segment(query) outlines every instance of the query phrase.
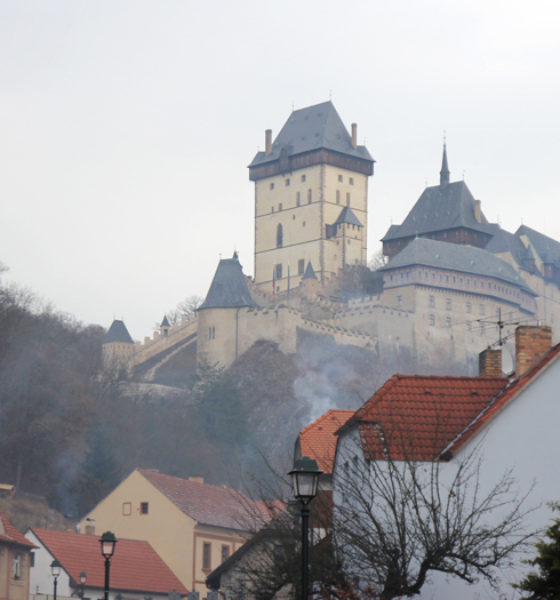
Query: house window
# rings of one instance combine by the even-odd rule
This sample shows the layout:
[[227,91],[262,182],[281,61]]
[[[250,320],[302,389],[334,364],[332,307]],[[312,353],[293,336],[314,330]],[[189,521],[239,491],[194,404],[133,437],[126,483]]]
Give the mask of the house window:
[[310,189],[308,189],[308,202],[309,204],[312,203],[312,190]]
[[338,181],[341,182],[343,181],[343,177],[340,173],[338,176]]
[[287,186],[285,187],[290,186],[290,180],[288,177],[285,181],[285,186]]
[[301,195],[299,191],[296,194],[296,205],[299,207],[301,203]]
[[147,515],[149,512],[149,503],[147,502],[141,502],[140,505],[140,514],[145,515]]
[[472,313],[472,306],[471,302],[467,302],[466,305],[466,313]]
[[272,181],[270,184],[270,190],[273,190],[274,188],[274,184]]
[[222,563],[226,561],[229,557],[230,553],[230,549],[229,545],[222,545],[221,550],[221,561]]
[[277,247],[279,248],[283,246],[283,228],[281,224],[278,224],[277,227],[276,239]]
[[429,307],[431,308],[435,308],[435,297],[434,295],[430,295],[429,298]]
[[305,264],[305,260],[303,259],[299,259],[298,262],[298,274],[300,275],[304,273]]
[[451,311],[452,309],[452,300],[449,298],[447,298],[446,301],[446,310]]
[[12,569],[13,578],[16,579],[20,579],[21,575],[21,555],[19,554],[15,554],[13,558]]
[[307,175],[303,174],[301,176],[301,181],[304,182],[306,181],[306,176]]
[[130,516],[132,512],[131,502],[123,502],[122,505],[122,515],[125,516]]
[[432,312],[432,314],[429,314],[429,325],[431,326],[435,326],[435,316]]
[[30,554],[30,567],[34,567],[35,565],[35,554],[36,553],[32,552]]
[[282,264],[276,264],[274,268],[274,276],[276,280],[280,280],[282,277]]
[[203,545],[203,567],[202,565],[203,570],[211,570],[211,543],[207,542],[204,542]]

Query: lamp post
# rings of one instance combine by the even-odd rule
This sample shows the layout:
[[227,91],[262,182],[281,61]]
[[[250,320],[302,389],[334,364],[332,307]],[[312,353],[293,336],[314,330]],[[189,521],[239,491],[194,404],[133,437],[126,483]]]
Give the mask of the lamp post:
[[55,558],[50,565],[51,573],[54,579],[53,584],[53,594],[54,600],[57,600],[57,580],[61,573],[62,567],[61,563]]
[[322,473],[314,459],[304,456],[294,462],[293,469],[289,473],[292,477],[293,494],[301,502],[302,534],[302,562],[301,585],[301,600],[308,600],[308,525],[310,512],[308,505],[317,493],[318,483],[319,477]]
[[83,600],[84,594],[84,589],[87,579],[87,573],[84,571],[82,571],[79,576],[80,586],[80,592],[79,596],[81,600]]
[[117,541],[114,534],[108,530],[100,537],[101,553],[105,560],[105,573],[104,596],[104,600],[109,600],[109,590],[110,568],[110,560],[113,555]]

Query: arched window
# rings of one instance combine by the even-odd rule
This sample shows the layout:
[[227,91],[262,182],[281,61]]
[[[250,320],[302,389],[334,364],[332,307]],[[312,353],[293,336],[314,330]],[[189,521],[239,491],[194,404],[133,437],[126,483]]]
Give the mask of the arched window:
[[277,240],[277,247],[279,248],[283,246],[283,228],[281,224],[277,224],[277,232],[276,236]]

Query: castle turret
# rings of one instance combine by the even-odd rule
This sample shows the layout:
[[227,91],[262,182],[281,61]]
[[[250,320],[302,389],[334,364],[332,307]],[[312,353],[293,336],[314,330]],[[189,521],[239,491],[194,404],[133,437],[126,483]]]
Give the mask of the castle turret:
[[448,162],[446,148],[446,143],[444,142],[442,162],[442,167],[440,173],[440,186],[448,185],[450,182],[450,172],[448,166]]
[[292,286],[299,283],[304,273],[304,266],[311,260],[321,283],[336,275],[344,261],[340,240],[329,234],[343,206],[350,207],[362,227],[361,235],[349,244],[356,246],[356,259],[364,266],[367,260],[366,239],[368,177],[373,174],[374,161],[365,147],[357,144],[357,125],[352,123],[352,134],[348,132],[331,101],[294,111],[273,142],[271,130],[267,130],[265,138],[265,150],[257,154],[249,166],[250,179],[255,182],[255,284],[265,290],[280,292],[288,290],[290,276]]
[[300,284],[306,297],[308,300],[316,297],[318,293],[320,285],[312,265],[311,262],[308,262],[303,276]]
[[224,366],[228,365],[239,356],[242,351],[239,344],[239,311],[253,309],[258,307],[251,295],[236,252],[231,259],[221,259],[219,263],[205,300],[198,309],[198,322],[197,359],[212,364],[218,363]]
[[135,347],[134,342],[122,320],[114,320],[111,325],[104,338],[102,344],[102,358],[104,370],[109,371],[117,371],[123,368],[128,368],[130,360],[133,356]]
[[166,315],[164,315],[164,317],[161,323],[160,328],[160,332],[162,336],[167,337],[169,333],[170,325],[169,320],[168,320]]

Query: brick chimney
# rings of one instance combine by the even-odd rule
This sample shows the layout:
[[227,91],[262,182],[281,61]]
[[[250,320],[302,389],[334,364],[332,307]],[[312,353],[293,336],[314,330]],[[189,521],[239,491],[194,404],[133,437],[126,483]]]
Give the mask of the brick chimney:
[[502,353],[501,349],[495,349],[487,348],[479,354],[479,376],[484,377],[503,377],[502,368]]
[[515,332],[516,375],[519,376],[525,372],[552,347],[552,331],[550,326],[518,326]]
[[352,122],[351,127],[351,132],[352,146],[353,148],[357,148],[357,124]]

